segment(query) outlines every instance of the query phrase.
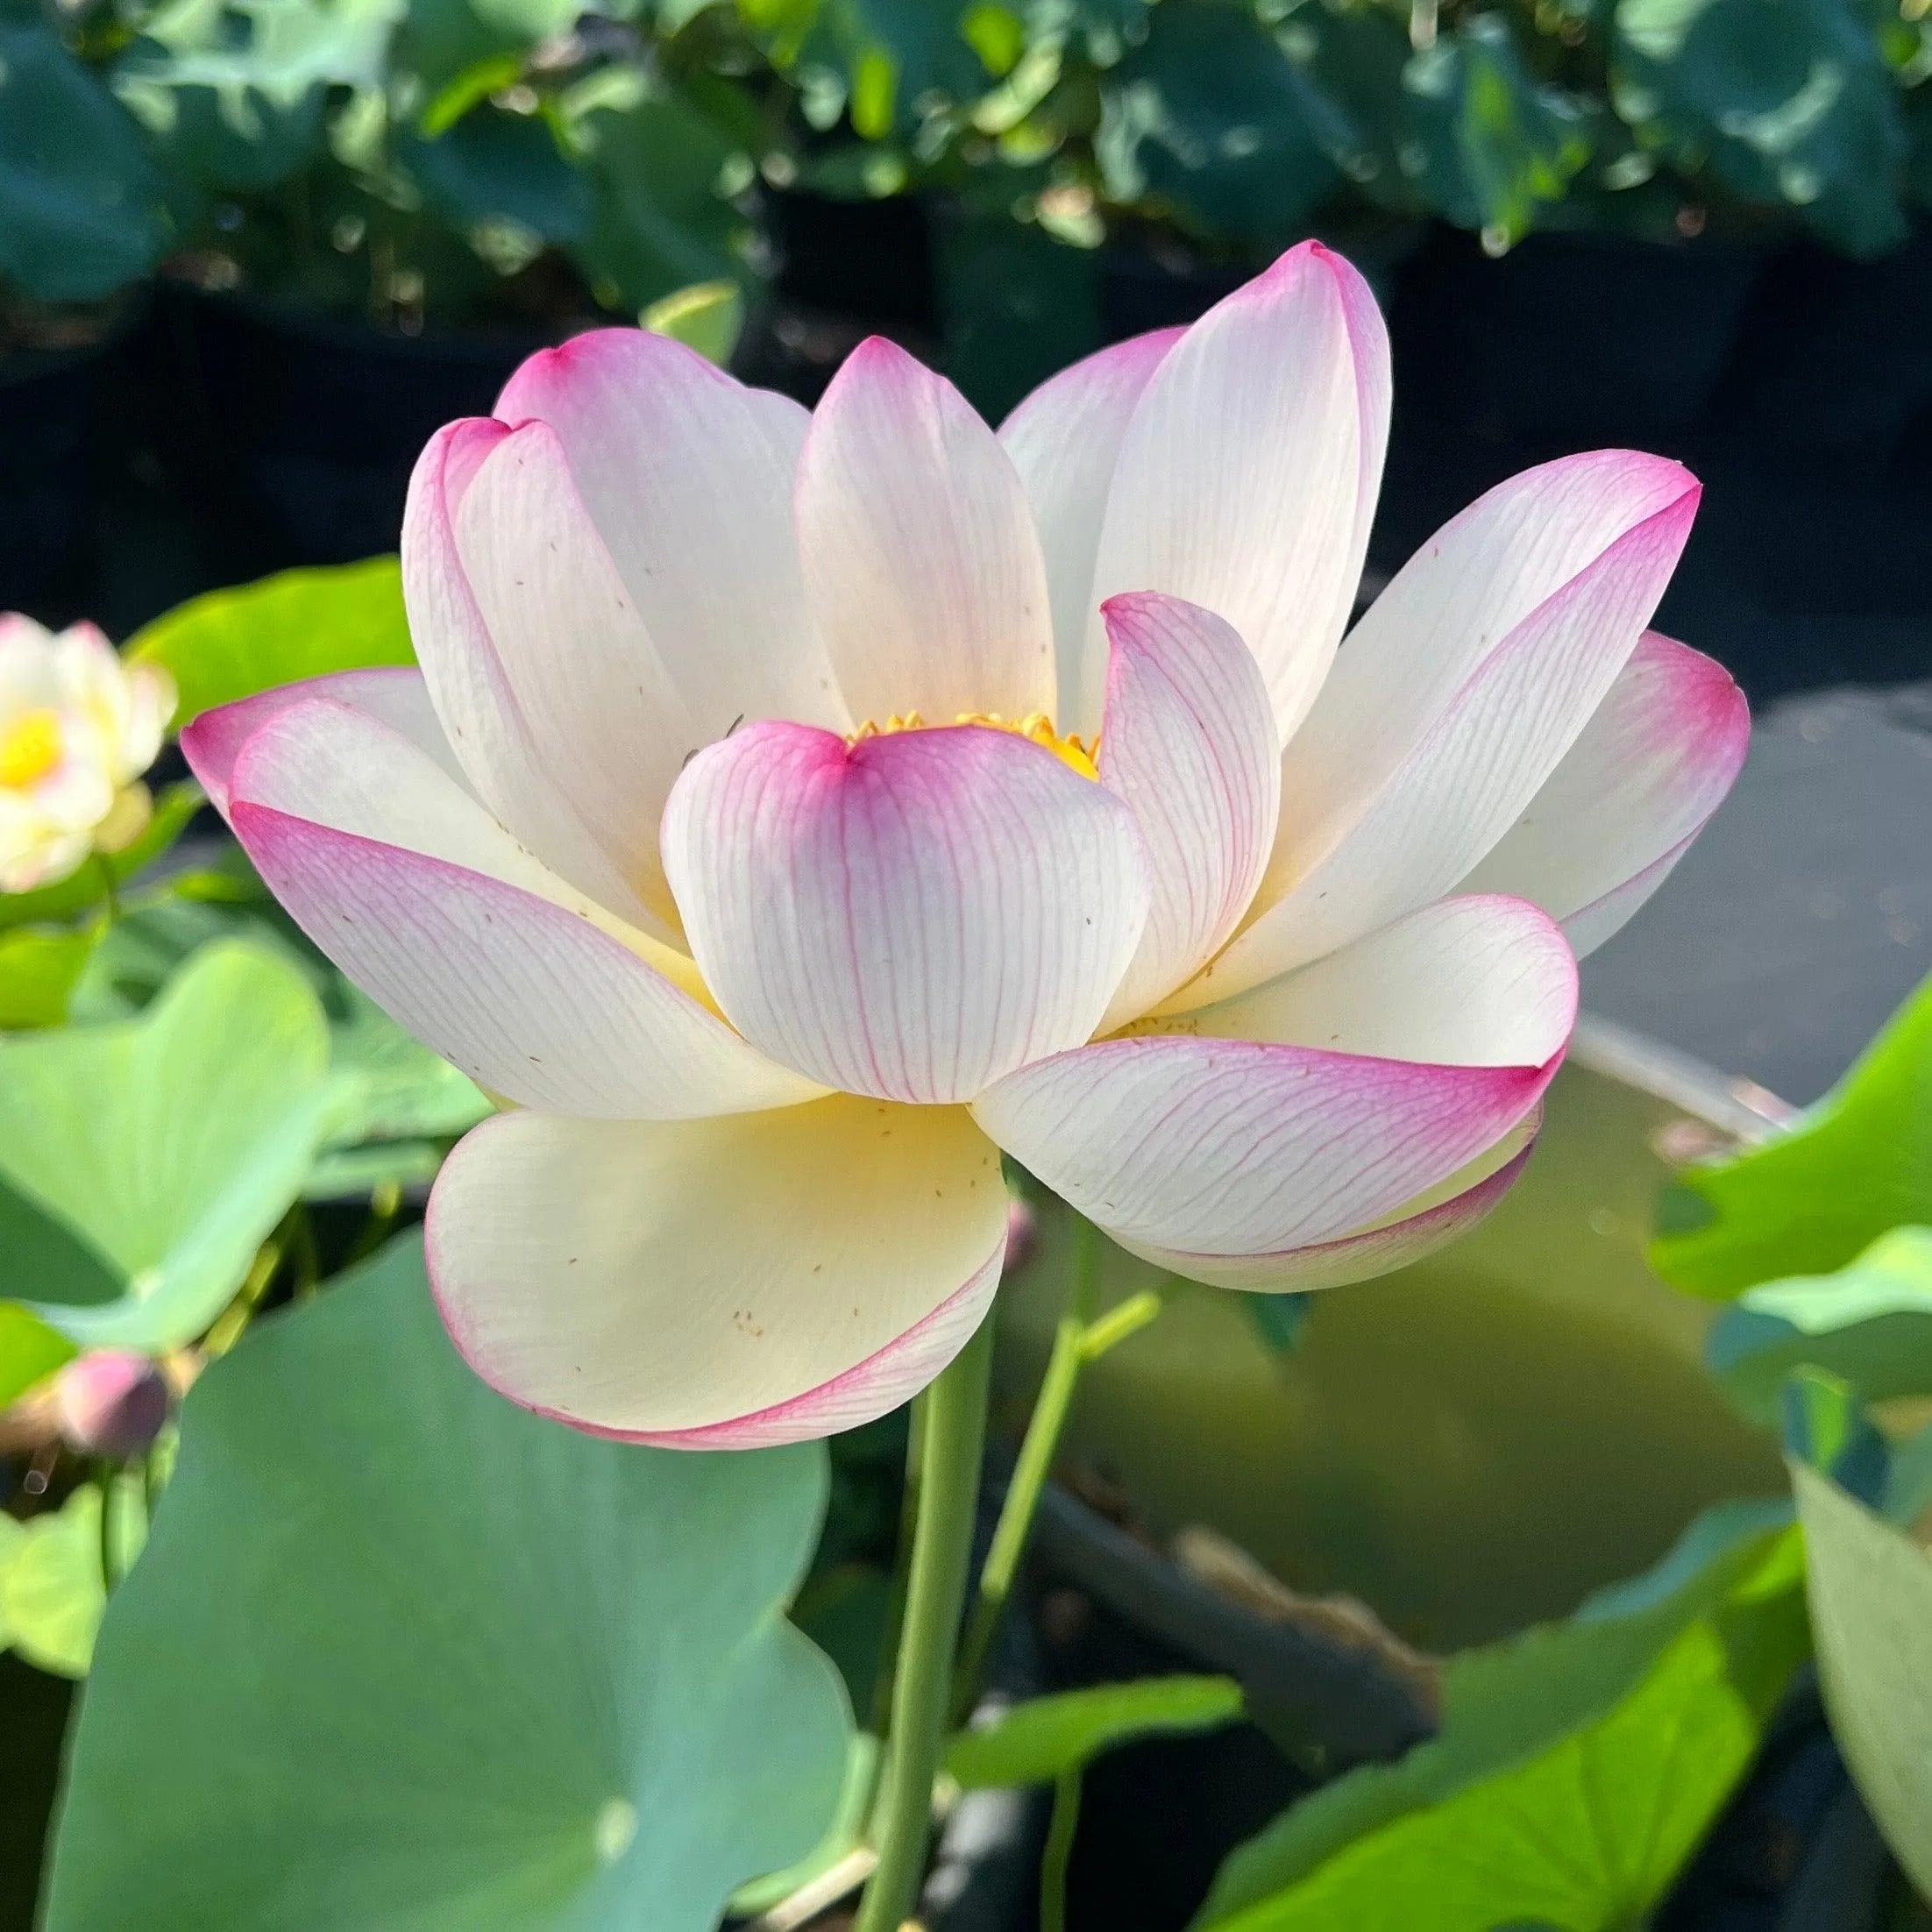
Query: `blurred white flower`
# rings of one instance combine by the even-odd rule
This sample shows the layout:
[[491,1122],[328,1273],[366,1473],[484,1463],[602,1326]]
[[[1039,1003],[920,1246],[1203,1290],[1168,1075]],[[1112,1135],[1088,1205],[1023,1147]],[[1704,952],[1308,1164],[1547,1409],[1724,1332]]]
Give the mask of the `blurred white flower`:
[[57,882],[75,871],[93,850],[117,852],[139,836],[151,817],[151,798],[140,778],[159,750],[176,697],[172,679],[159,665],[124,665],[98,628],[83,622],[56,634],[18,613],[0,614],[0,891],[20,892]]

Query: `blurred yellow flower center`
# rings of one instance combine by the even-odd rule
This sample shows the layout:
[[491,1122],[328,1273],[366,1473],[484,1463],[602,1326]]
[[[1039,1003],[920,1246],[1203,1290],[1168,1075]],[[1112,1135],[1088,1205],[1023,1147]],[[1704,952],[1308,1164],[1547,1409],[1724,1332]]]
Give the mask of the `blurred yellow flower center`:
[[[956,714],[951,724],[980,726],[1021,736],[1044,748],[1082,778],[1097,780],[1098,735],[1090,742],[1075,735],[1061,735],[1055,732],[1051,718],[1039,711],[1013,721],[994,713],[964,712]],[[866,721],[849,742],[855,743],[874,737],[933,728],[916,710],[904,715],[893,714],[882,723]]]
[[60,764],[62,752],[60,720],[54,709],[44,707],[23,713],[0,729],[0,787],[21,790],[35,784]]

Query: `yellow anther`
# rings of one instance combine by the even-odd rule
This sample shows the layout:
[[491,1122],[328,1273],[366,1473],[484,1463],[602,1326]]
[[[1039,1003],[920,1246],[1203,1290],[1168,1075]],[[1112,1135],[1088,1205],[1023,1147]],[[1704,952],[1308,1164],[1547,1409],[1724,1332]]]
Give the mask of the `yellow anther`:
[[[992,728],[1024,737],[1047,749],[1083,778],[1097,779],[1098,735],[1089,742],[1076,735],[1059,735],[1048,714],[1037,711],[1013,721],[999,714],[988,712],[962,712],[955,714],[952,723]],[[893,714],[883,725],[869,720],[853,735],[853,743],[880,736],[928,728],[920,714],[916,710],[902,715]]]
[[22,790],[33,785],[60,764],[62,754],[61,722],[57,711],[44,707],[24,712],[0,730],[0,787]]

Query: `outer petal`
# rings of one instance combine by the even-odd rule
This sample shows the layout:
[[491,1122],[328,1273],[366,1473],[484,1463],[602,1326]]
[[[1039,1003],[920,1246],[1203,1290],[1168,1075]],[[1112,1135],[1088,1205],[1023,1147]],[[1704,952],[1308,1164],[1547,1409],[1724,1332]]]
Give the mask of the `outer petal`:
[[1333,1239],[1389,1213],[1480,1155],[1530,1112],[1554,1068],[1444,1068],[1235,1040],[1168,1036],[1106,1041],[1022,1069],[976,1101],[973,1114],[1000,1146],[1124,1246],[1221,1257],[1269,1255]]
[[1434,908],[1281,986],[1179,1022],[1188,1032],[1108,1041],[1020,1069],[975,1103],[975,1116],[999,1144],[1126,1247],[1195,1257],[1267,1257],[1272,1271],[1285,1251],[1332,1242],[1396,1211],[1482,1155],[1529,1114],[1554,1072],[1575,1013],[1575,972],[1559,933],[1534,907],[1491,899]]
[[1147,333],[1088,357],[1050,379],[1021,401],[1002,425],[998,437],[1019,472],[1033,510],[1046,561],[1057,661],[1055,718],[1062,730],[1088,735],[1099,729],[1107,657],[1093,629],[1095,560],[1116,459],[1133,408],[1160,362],[1185,331],[1176,328]]
[[594,1431],[677,1447],[749,1447],[832,1433],[874,1418],[915,1393],[963,1346],[989,1307],[1004,1254],[1007,1206],[998,1154],[961,1109],[910,1109],[839,1096],[801,1109],[678,1126],[593,1123],[537,1114],[503,1115],[474,1130],[444,1166],[429,1209],[427,1256],[438,1303],[458,1348],[486,1381],[521,1404]]
[[1583,732],[1516,824],[1464,882],[1463,891],[1511,892],[1533,900],[1565,922],[1580,955],[1609,937],[1655,890],[1727,795],[1749,749],[1749,707],[1727,671],[1714,660],[1656,633],[1648,633]]
[[1022,482],[991,430],[952,387],[889,342],[874,337],[856,349],[834,380],[813,418],[799,467],[796,515],[806,590],[852,714],[878,722],[917,710],[930,722],[947,723],[963,713],[992,712],[1014,719],[1054,707],[1055,674],[1050,599],[1040,543]]
[[782,717],[849,729],[828,658],[809,621],[792,522],[794,473],[809,416],[788,398],[745,387],[679,343],[634,329],[589,332],[529,359],[505,387],[495,413],[507,422],[543,421],[560,439],[578,489],[636,610],[655,643],[704,743],[726,733],[735,719]]
[[420,670],[400,666],[353,670],[273,688],[201,714],[181,731],[181,746],[193,772],[217,809],[226,815],[230,779],[235,762],[248,738],[277,714],[295,705],[322,699],[371,717],[401,735],[466,790],[468,784],[443,731]]
[[1694,488],[1628,532],[1505,636],[1382,786],[1353,808],[1311,824],[1295,816],[1291,747],[1284,763],[1282,826],[1251,925],[1172,1005],[1185,1007],[1226,997],[1333,949],[1451,889],[1501,837],[1570,748],[1630,657],[1680,552],[1696,503]]
[[362,713],[316,700],[284,708],[250,738],[233,766],[230,813],[238,835],[270,884],[310,937],[397,1021],[492,1090],[523,1104],[600,1116],[675,1118],[787,1105],[821,1090],[762,1058],[703,1005],[622,942],[615,920],[605,931],[586,903],[517,848],[458,785],[397,733]]
[[510,431],[495,421],[473,419],[448,425],[430,439],[412,475],[401,540],[403,586],[412,636],[426,684],[452,749],[476,792],[500,822],[579,891],[665,939],[675,936],[646,906],[589,832],[536,745],[458,555],[453,519],[481,465]]
[[1562,1049],[1574,1022],[1579,989],[1574,957],[1563,932],[1546,913],[1523,899],[1488,895],[1452,898],[1428,905],[1328,956],[1235,998],[1150,1025],[1160,1031],[1303,1045],[1345,1053],[1446,1065],[1544,1065]]
[[1099,769],[1102,783],[1127,800],[1147,846],[1152,896],[1147,929],[1102,1023],[1104,1030],[1145,1011],[1194,973],[1227,938],[1247,907],[1273,846],[1279,801],[1280,753],[1267,688],[1252,654],[1232,628],[1209,612],[1156,593],[1116,597],[1105,607],[1112,650]]
[[894,734],[853,743],[803,726],[756,725],[698,755],[674,787],[664,820],[664,860],[696,956],[727,1015],[764,1051],[827,1084],[888,1099],[934,1103],[967,1099],[1017,1066],[1090,1037],[1141,934],[1148,894],[1143,848],[1126,806],[1024,738],[977,726]]
[[[1386,332],[1368,288],[1350,265],[1317,243],[1304,243],[1197,322],[1161,363],[1132,415],[1116,466],[1096,564],[1095,601],[1124,591],[1159,589],[1209,607],[1232,623],[1256,655],[1269,686],[1280,736],[1286,743],[1307,711],[1332,662],[1359,583],[1387,442],[1390,389]],[[1098,649],[1099,619],[1093,617],[1090,631]]]
[[561,440],[547,424],[535,421],[501,440],[481,463],[455,515],[455,533],[465,572],[534,749],[580,820],[636,895],[671,927],[677,919],[658,856],[657,829],[664,799],[684,762],[714,734],[706,731],[686,707],[578,493]]
[[1284,758],[1284,801],[1290,822],[1315,840],[1324,827],[1347,822],[1389,782],[1509,634],[1632,532],[1676,506],[1687,515],[1696,501],[1696,479],[1673,461],[1626,451],[1607,451],[1567,458],[1523,472],[1496,487],[1449,522],[1414,555],[1355,626],[1303,730]]
[[1492,1147],[1447,1180],[1412,1200],[1382,1221],[1339,1239],[1270,1254],[1230,1257],[1192,1254],[1138,1243],[1128,1244],[1140,1257],[1183,1276],[1225,1288],[1274,1292],[1303,1292],[1360,1282],[1410,1266],[1465,1236],[1483,1220],[1519,1178],[1529,1160],[1543,1120],[1540,1105]]

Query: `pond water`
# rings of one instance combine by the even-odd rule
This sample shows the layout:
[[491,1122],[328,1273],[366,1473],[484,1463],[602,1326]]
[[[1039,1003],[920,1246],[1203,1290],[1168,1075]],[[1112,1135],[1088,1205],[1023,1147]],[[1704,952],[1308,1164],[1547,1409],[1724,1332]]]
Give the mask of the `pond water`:
[[[1701,1340],[1714,1311],[1659,1282],[1642,1259],[1655,1197],[1669,1170],[1652,1143],[1683,1116],[1669,1104],[1572,1062],[1550,1090],[1545,1130],[1524,1178],[1485,1225],[1460,1245],[1397,1275],[1316,1296],[1290,1350],[1272,1349],[1241,1296],[1203,1288],[1184,1290],[1156,1322],[1087,1370],[1069,1426],[1063,1458],[1120,1484],[1157,1535],[1201,1522],[1235,1539],[1297,1589],[1354,1593],[1410,1641],[1438,1650],[1485,1641],[1533,1620],[1566,1613],[1590,1589],[1651,1564],[1699,1509],[1725,1495],[1782,1494],[1786,1481],[1774,1442],[1736,1417],[1699,1366]],[[1069,1229],[1048,1215],[1037,1257],[1001,1296],[1000,1391],[1009,1417],[1023,1416],[1061,1304]],[[1105,1280],[1110,1303],[1152,1284],[1156,1272],[1110,1247]]]

